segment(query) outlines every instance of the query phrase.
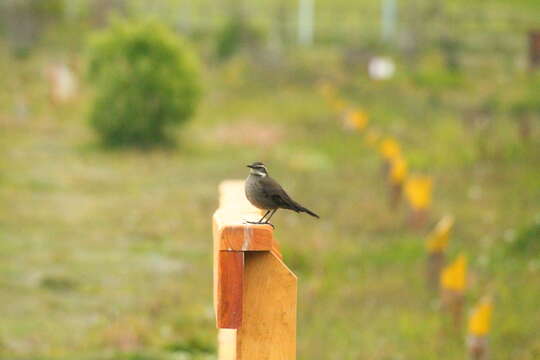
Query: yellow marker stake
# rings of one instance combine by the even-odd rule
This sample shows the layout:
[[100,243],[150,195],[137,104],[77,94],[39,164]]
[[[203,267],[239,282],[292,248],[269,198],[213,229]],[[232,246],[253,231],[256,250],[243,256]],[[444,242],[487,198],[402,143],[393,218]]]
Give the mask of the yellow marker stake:
[[477,336],[484,336],[488,334],[490,329],[493,306],[491,299],[488,296],[480,301],[474,309],[469,319],[469,334]]
[[418,210],[422,210],[426,209],[431,205],[432,197],[432,181],[431,177],[427,176],[412,176],[406,181],[405,186],[405,195],[410,204],[413,209]]
[[427,240],[426,245],[428,252],[432,253],[437,252],[443,252],[447,248],[449,240],[449,236],[454,223],[454,218],[450,215],[446,215],[438,222],[435,228],[428,236]]
[[466,282],[467,264],[467,260],[464,254],[460,254],[455,261],[444,268],[441,274],[441,284],[444,290],[451,290],[459,293],[463,293],[465,288]]
[[368,120],[366,113],[360,110],[352,110],[347,112],[345,119],[346,126],[356,130],[361,131],[367,126]]

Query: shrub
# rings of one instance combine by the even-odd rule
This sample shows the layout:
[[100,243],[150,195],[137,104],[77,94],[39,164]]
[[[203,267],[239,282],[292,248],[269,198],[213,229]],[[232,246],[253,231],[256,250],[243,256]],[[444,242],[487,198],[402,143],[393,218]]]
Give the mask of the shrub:
[[261,41],[262,35],[261,31],[246,21],[246,19],[242,16],[237,14],[230,17],[223,27],[217,35],[216,44],[216,56],[218,60],[227,60],[245,47],[247,48],[258,49]]
[[131,146],[146,147],[165,143],[169,138],[167,134],[171,125],[183,123],[192,116],[200,96],[198,68],[193,52],[167,28],[154,22],[114,22],[110,29],[96,35],[91,44],[88,75],[91,82],[95,83],[96,93],[90,116],[90,122],[100,136],[104,144],[110,146]]
[[536,223],[528,226],[522,229],[518,234],[516,240],[512,243],[511,248],[515,254],[527,256],[533,256],[539,254],[540,250],[540,223]]

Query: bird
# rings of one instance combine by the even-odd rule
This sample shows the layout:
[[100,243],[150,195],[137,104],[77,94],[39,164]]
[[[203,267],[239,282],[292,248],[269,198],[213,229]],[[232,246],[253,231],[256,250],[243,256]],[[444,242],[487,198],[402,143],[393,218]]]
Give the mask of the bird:
[[266,211],[262,218],[255,222],[246,222],[252,224],[267,224],[273,227],[275,226],[268,222],[278,209],[286,209],[295,211],[298,213],[304,212],[316,218],[321,218],[317,214],[296,202],[289,196],[279,183],[269,176],[266,166],[261,162],[254,162],[247,166],[251,170],[245,182],[245,193],[246,197],[253,206]]

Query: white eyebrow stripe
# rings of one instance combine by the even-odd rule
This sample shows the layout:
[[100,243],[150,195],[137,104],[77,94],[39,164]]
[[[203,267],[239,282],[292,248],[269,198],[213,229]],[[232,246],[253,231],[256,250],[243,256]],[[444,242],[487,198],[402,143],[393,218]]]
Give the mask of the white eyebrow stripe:
[[259,176],[262,176],[263,177],[267,175],[265,172],[257,171],[255,169],[254,174],[255,174]]

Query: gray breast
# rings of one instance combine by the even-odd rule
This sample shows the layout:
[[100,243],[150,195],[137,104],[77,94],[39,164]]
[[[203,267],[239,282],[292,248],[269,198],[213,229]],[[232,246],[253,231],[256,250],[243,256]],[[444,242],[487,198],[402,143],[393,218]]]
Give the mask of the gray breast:
[[254,175],[249,175],[245,183],[245,194],[248,200],[256,207],[260,209],[272,209],[276,208],[274,201],[270,198],[266,192],[263,187],[264,183],[261,177]]

